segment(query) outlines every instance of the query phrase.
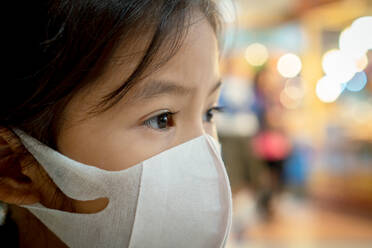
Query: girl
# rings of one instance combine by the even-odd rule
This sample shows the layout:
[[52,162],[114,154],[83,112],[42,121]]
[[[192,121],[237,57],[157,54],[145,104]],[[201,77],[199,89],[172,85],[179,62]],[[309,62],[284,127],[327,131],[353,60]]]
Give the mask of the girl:
[[8,48],[12,53],[8,59],[7,80],[1,84],[0,125],[0,200],[10,207],[5,222],[1,229],[2,234],[12,246],[33,247],[223,247],[229,231],[231,214],[231,196],[227,176],[220,156],[213,119],[221,83],[219,79],[217,34],[219,27],[218,17],[214,4],[208,0],[50,0],[44,1],[18,3],[16,14],[19,24],[13,23],[8,34]]

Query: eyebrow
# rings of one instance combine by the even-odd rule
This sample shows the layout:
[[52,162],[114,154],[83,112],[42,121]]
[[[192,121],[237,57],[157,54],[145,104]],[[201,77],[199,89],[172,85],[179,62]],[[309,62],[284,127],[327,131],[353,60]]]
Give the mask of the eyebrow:
[[[196,91],[196,89],[192,87],[187,87],[180,85],[175,82],[169,81],[152,81],[148,83],[141,89],[136,91],[132,97],[134,101],[145,100],[150,99],[156,97],[160,95],[169,95],[184,96],[192,93]],[[216,84],[214,84],[210,91],[208,95],[211,95],[220,88],[222,83],[219,79]]]

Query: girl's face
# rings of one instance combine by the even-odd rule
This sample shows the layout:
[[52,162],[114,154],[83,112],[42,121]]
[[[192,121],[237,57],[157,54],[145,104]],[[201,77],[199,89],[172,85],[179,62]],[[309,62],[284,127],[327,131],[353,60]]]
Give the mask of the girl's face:
[[[206,133],[216,137],[216,131],[213,122],[213,116],[219,95],[220,83],[218,61],[218,48],[215,34],[207,21],[202,19],[191,26],[189,31],[180,49],[174,57],[162,67],[140,82],[135,85],[122,100],[108,110],[92,117],[89,112],[105,95],[120,86],[130,74],[138,61],[133,60],[131,69],[128,63],[114,64],[109,68],[93,87],[83,91],[73,98],[66,109],[57,139],[57,147],[60,152],[77,161],[104,169],[114,171],[126,169],[163,151]],[[118,49],[114,57],[127,54],[129,50]],[[143,44],[138,44],[133,50],[143,48]]]

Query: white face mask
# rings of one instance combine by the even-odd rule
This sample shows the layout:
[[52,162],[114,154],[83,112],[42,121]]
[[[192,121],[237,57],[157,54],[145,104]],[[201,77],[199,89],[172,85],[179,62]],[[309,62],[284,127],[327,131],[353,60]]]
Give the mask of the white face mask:
[[228,179],[220,153],[217,141],[208,135],[204,135],[170,149],[132,167],[121,171],[108,171],[74,161],[41,143],[19,130],[15,130],[27,149],[43,167],[58,187],[69,197],[80,200],[91,200],[104,197],[109,198],[109,204],[105,209],[97,213],[87,214],[72,213],[47,208],[39,204],[23,206],[28,209],[64,242],[70,247],[89,248],[95,247],[116,248],[120,247],[157,248],[191,248],[208,248],[223,247],[229,233],[231,222],[231,193]]

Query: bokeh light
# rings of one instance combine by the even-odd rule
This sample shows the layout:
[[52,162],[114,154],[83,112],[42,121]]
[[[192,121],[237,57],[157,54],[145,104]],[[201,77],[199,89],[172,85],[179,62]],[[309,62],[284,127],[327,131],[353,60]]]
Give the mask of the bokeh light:
[[359,72],[363,71],[368,65],[368,58],[366,54],[365,54],[359,58],[354,62],[356,62],[356,66],[358,71]]
[[[224,84],[219,104],[224,107],[224,113],[216,114],[215,118],[225,161],[228,165],[232,184],[234,205],[238,209],[233,216],[235,225],[227,247],[238,248],[256,246],[271,247],[275,239],[279,240],[283,247],[329,247],[329,240],[337,246],[339,239],[345,247],[351,247],[362,240],[364,246],[369,247],[372,240],[372,222],[359,217],[372,217],[372,148],[372,83],[372,4],[372,0],[319,1],[303,0],[269,0],[265,1],[229,0],[235,4],[237,13],[236,26],[228,24],[222,41],[231,41],[222,60],[221,73]],[[291,151],[274,162],[272,153],[283,147],[272,134],[278,134],[291,145]],[[287,3],[280,14],[280,4]]]
[[283,90],[280,94],[280,101],[281,103],[285,108],[293,110],[298,108],[300,105],[302,101],[301,102],[301,98],[294,98],[288,95],[286,91],[287,90]]
[[343,54],[346,54],[356,65],[358,71],[362,71],[367,67],[368,63],[368,59],[366,55],[367,51],[372,48],[372,16],[367,16],[365,17],[361,17],[357,19],[353,22],[351,26],[342,31],[339,38],[339,47]]
[[335,79],[329,76],[325,76],[319,80],[316,86],[316,94],[317,96],[322,102],[329,103],[336,101],[343,91],[345,87],[344,84],[338,83],[339,82]]
[[255,43],[250,45],[246,48],[245,55],[245,57],[249,64],[250,64],[253,66],[261,66],[268,60],[268,56],[269,56],[267,48],[263,45],[259,43]]
[[287,53],[289,54],[286,54],[281,57],[280,58],[277,65],[277,68],[280,74],[284,77],[288,78],[292,78],[298,75],[300,72],[302,68],[302,63],[300,59],[297,55],[291,53]]
[[368,58],[366,54],[368,50],[372,48],[372,21],[372,17],[368,17],[362,17],[355,20],[350,27],[348,27],[341,32],[339,39],[339,49],[333,49],[325,53],[322,60],[322,67],[326,76],[319,80],[316,90],[316,93],[320,100],[324,102],[334,102],[346,87],[350,91],[356,92],[362,90],[365,86],[367,82],[367,76],[363,71],[368,65]]
[[365,45],[363,45],[361,40],[365,35],[358,33],[353,29],[349,27],[342,31],[339,38],[339,46],[340,50],[341,50],[349,56],[353,58],[359,58],[365,54],[366,50]]
[[338,49],[334,49],[327,52],[323,55],[322,63],[323,71],[334,80],[335,80],[339,83],[345,83],[351,79],[358,70],[355,62],[352,57]]
[[299,78],[288,79],[285,85],[284,91],[287,96],[293,99],[301,99],[304,97],[305,93],[304,89]]
[[365,52],[370,49],[372,49],[372,31],[371,33],[372,27],[372,16],[366,16],[358,18],[354,21],[351,27],[352,32],[354,36],[354,40],[359,40],[359,44],[364,51]]
[[367,76],[365,72],[364,71],[356,73],[354,77],[347,83],[346,88],[350,91],[356,92],[360,91],[366,86],[367,82]]

